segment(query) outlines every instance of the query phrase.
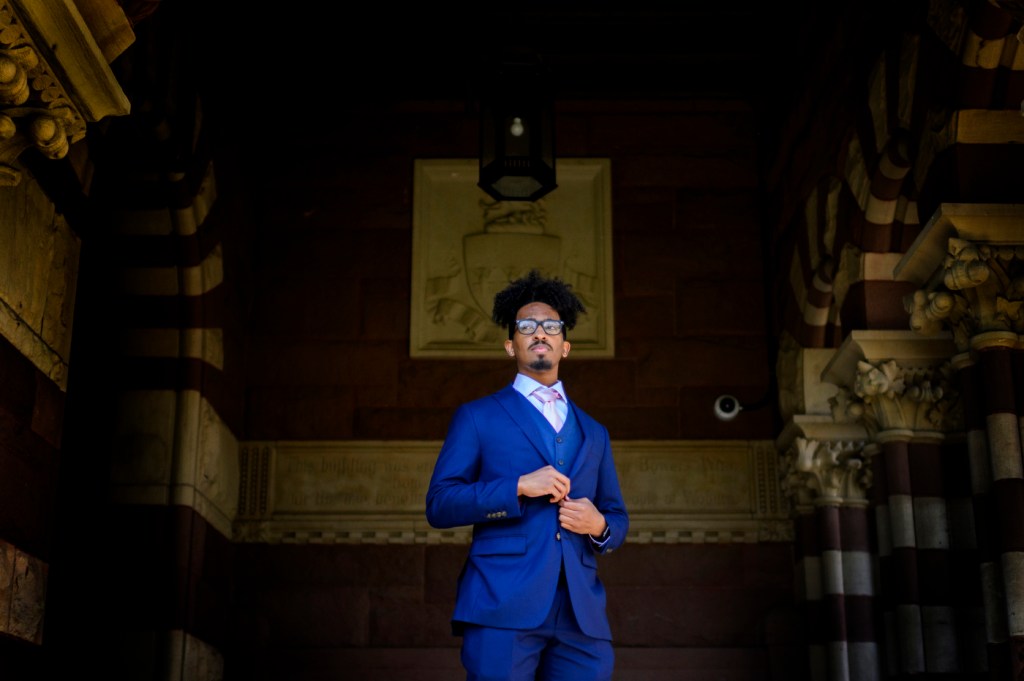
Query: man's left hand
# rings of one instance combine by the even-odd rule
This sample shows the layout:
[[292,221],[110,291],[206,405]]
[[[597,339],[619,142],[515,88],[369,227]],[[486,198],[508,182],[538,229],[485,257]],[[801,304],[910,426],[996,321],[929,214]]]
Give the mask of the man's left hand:
[[567,497],[559,502],[559,521],[561,526],[566,529],[581,534],[589,534],[596,537],[602,534],[607,524],[604,517],[588,498],[581,498],[575,499]]

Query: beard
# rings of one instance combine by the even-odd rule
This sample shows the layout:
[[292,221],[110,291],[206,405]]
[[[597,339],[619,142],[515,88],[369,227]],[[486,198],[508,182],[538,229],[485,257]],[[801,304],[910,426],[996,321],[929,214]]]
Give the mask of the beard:
[[546,371],[552,369],[553,367],[552,363],[545,357],[538,357],[531,362],[528,366],[532,371]]

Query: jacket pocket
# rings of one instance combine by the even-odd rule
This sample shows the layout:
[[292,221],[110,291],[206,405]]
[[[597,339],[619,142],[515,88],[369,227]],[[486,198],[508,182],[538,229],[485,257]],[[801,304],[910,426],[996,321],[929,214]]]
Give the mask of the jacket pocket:
[[470,555],[476,556],[493,555],[503,555],[526,554],[526,535],[501,535],[499,536],[492,536],[474,537],[470,549]]

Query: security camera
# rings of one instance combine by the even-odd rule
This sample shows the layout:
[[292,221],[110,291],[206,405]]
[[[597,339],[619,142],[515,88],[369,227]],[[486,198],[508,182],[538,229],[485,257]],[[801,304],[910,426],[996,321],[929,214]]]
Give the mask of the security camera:
[[730,395],[722,395],[715,399],[714,408],[715,416],[720,420],[725,421],[729,421],[735,418],[742,409],[742,406],[734,396]]

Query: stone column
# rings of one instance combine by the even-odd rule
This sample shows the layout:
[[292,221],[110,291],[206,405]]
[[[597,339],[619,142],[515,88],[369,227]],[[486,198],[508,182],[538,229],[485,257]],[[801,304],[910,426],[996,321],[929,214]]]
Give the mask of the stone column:
[[942,204],[898,266],[896,276],[921,286],[905,303],[912,328],[923,336],[950,332],[956,344],[958,373],[965,396],[967,439],[978,551],[978,576],[984,604],[987,664],[992,679],[1020,678],[1024,670],[1024,494],[1024,458],[1021,446],[1021,391],[1024,384],[1021,355],[1024,316],[1024,207],[1017,205]]
[[834,419],[861,423],[871,444],[863,452],[871,462],[877,543],[881,598],[879,613],[885,635],[884,657],[887,676],[930,672],[943,673],[959,671],[958,644],[947,585],[950,544],[941,451],[948,432],[956,432],[956,394],[949,381],[949,359],[954,347],[948,335],[930,341],[907,331],[852,331],[822,373],[823,380],[840,387],[831,401]]
[[[1021,387],[1014,382],[1020,375],[1012,368],[1020,363],[1020,340],[1016,334],[1004,332],[986,332],[971,337],[971,350],[977,353],[985,390],[983,405],[991,468],[991,504],[992,520],[988,545],[991,549],[986,566],[992,572],[983,581],[987,603],[992,603],[993,644],[997,645],[1007,636],[1011,664],[1010,675],[1019,679],[1024,668],[1024,571],[1024,473],[1022,465],[1019,407],[1015,405],[1014,395]],[[1003,615],[995,606],[1001,594],[1005,599],[1006,632],[1000,631]],[[995,576],[1001,573],[1001,580]]]
[[865,491],[869,484],[869,474],[862,455],[863,431],[855,426],[832,423],[826,418],[798,415],[785,430],[779,442],[783,451],[783,489],[794,501],[799,578],[798,591],[805,601],[808,630],[813,638],[808,642],[810,674],[815,681],[868,680],[880,678],[877,641],[872,613],[875,594]]

